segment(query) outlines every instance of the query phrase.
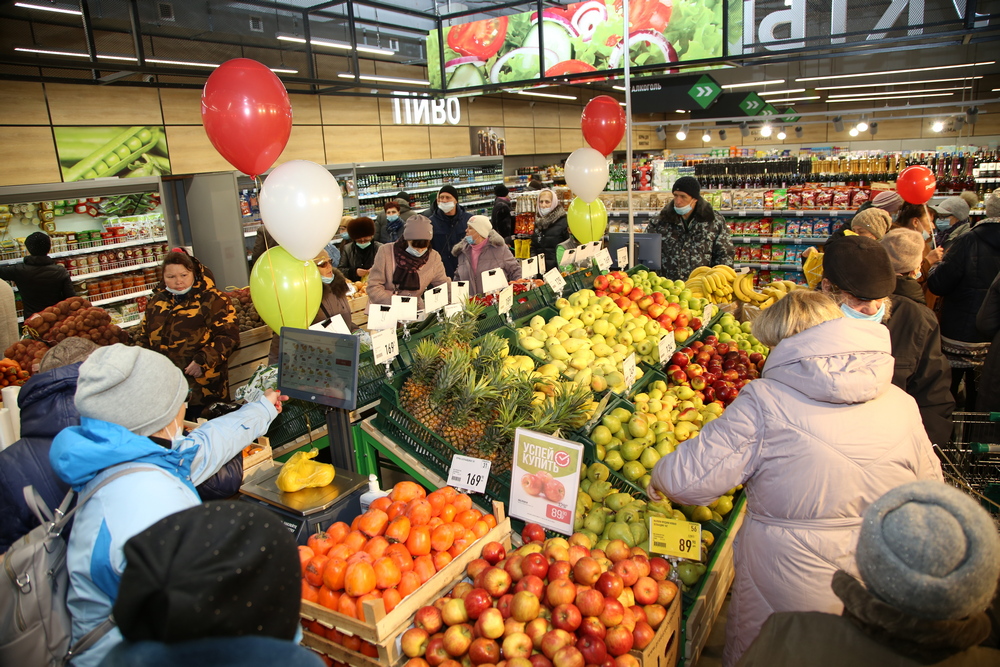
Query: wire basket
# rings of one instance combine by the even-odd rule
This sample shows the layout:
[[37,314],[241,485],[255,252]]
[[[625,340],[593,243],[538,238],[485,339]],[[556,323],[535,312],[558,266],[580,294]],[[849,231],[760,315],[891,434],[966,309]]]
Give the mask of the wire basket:
[[946,446],[935,446],[942,460],[942,468],[947,482],[976,497],[993,515],[1000,524],[1000,413],[955,412],[953,416],[954,430],[951,443]]

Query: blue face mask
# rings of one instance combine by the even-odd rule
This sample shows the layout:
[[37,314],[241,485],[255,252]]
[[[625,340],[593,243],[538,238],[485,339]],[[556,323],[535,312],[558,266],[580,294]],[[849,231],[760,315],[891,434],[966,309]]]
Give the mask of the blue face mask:
[[334,276],[329,276],[329,277],[321,275],[321,279],[324,284],[331,284],[334,280]]
[[356,243],[356,246],[361,249],[365,249],[371,245],[371,241],[364,243]]
[[693,205],[689,205],[684,207],[680,207],[676,206],[673,207],[676,213],[682,216],[685,216],[690,213],[693,209]]
[[407,252],[416,257],[421,257],[427,252],[428,248],[415,248],[409,245],[406,249]]
[[922,272],[918,270],[915,274],[913,278],[915,279],[913,280],[918,280],[921,278],[922,274]]
[[851,308],[845,304],[841,304],[840,308],[846,317],[853,319],[873,321],[880,324],[885,314],[885,303],[883,302],[878,311],[872,315],[866,315]]
[[399,218],[398,214],[387,214],[386,219],[387,217],[387,221],[394,222],[399,219]]
[[345,240],[349,239],[349,235],[347,232],[343,232],[340,234],[340,238]]
[[464,239],[468,245],[475,245],[475,242],[472,236],[465,236]]
[[935,220],[935,225],[938,230],[946,230],[951,227],[952,223],[950,217],[942,217]]

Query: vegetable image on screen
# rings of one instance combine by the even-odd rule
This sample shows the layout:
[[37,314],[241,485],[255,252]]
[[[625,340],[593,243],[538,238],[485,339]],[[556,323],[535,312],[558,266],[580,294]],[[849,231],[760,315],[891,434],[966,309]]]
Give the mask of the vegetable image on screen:
[[[722,57],[723,0],[630,0],[630,25],[625,38],[622,0],[590,0],[558,8],[544,9],[541,22],[536,11],[454,25],[444,30],[444,57],[445,81],[441,81],[439,33],[431,30],[427,39],[428,66],[431,85],[436,88],[459,89],[490,84],[526,82],[545,76],[558,76],[623,68],[626,48],[632,65],[639,67]],[[602,76],[583,81],[599,81]]]
[[67,182],[106,177],[134,177],[168,175],[171,171],[165,132],[163,126],[106,126],[89,127],[54,127],[54,134],[63,181]]

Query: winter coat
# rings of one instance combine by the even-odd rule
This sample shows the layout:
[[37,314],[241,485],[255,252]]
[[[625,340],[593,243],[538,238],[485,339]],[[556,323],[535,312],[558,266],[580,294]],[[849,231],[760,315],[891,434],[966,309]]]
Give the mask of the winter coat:
[[494,202],[491,214],[491,223],[494,230],[504,239],[508,239],[513,235],[514,227],[514,219],[511,208],[511,200],[507,197],[497,197]]
[[[384,210],[375,218],[375,228],[374,241],[384,245],[395,242],[402,234],[402,226],[393,235],[388,229],[388,220]],[[415,213],[410,206],[408,200],[401,198],[395,198],[394,200],[399,206],[399,213],[400,221],[404,223]]]
[[976,325],[976,316],[991,284],[1000,271],[1000,218],[991,218],[980,222],[974,229],[958,238],[940,262],[932,267],[926,284],[933,294],[944,297],[940,311],[941,333],[944,337],[963,342],[985,342],[991,339],[980,333]]
[[544,254],[546,270],[557,267],[557,258],[556,248],[570,237],[567,215],[563,213],[546,227],[536,219],[534,230],[534,235],[531,241],[531,256]]
[[488,239],[488,245],[480,254],[477,262],[476,271],[472,270],[472,247],[464,240],[454,245],[451,253],[458,258],[458,267],[454,278],[459,281],[470,281],[469,295],[483,294],[482,273],[494,269],[502,269],[508,282],[522,278],[520,264],[513,256],[500,234],[496,230],[491,230]]
[[844,616],[822,613],[776,613],[767,620],[756,640],[739,663],[739,667],[842,667],[912,667],[933,665],[952,667],[983,667],[1000,664],[1000,651],[978,645],[988,633],[990,622],[984,613],[953,621],[942,621],[913,617],[879,600],[848,574],[839,571],[833,578],[834,589],[845,606]]
[[[1000,346],[993,343],[990,347],[980,374],[976,410],[983,412],[989,412],[1000,411]],[[978,312],[976,322],[977,328],[982,335],[996,343],[1000,342],[1000,273],[992,283]]]
[[965,220],[949,227],[948,229],[942,230],[936,232],[936,245],[942,247],[946,252],[951,249],[957,239],[964,235],[972,228],[969,220]]
[[101,667],[184,667],[204,665],[215,667],[257,667],[265,665],[288,667],[321,667],[324,663],[316,653],[293,642],[265,636],[244,635],[239,637],[216,637],[170,644],[151,641],[123,642],[114,648],[101,663]]
[[43,256],[26,256],[21,264],[0,265],[0,279],[12,281],[16,284],[23,306],[23,314],[25,321],[34,314],[67,298],[73,297],[76,293],[69,273],[66,268],[45,255]]
[[747,517],[735,540],[735,579],[728,620],[724,665],[734,666],[771,613],[786,611],[821,611],[838,614],[842,605],[830,589],[830,578],[838,568],[856,574],[853,553],[864,510],[896,485],[920,479],[942,479],[941,469],[922,426],[915,401],[891,383],[894,363],[888,329],[867,321],[839,318],[810,328],[777,344],[767,359],[762,377],[747,384],[722,416],[706,425],[698,436],[655,464],[651,484],[675,502],[705,506],[738,484],[747,484]]
[[342,246],[341,256],[338,267],[344,274],[347,279],[351,281],[359,281],[363,279],[357,272],[358,269],[370,270],[374,261],[377,251],[381,244],[374,241],[366,248],[362,249],[357,247],[356,243],[352,241],[347,243]]
[[[908,294],[918,292],[922,298],[922,291],[915,279],[897,276],[897,290],[891,298],[890,316],[882,322],[889,330],[895,362],[893,384],[905,391],[916,400],[926,432],[932,443],[944,445],[950,442],[952,433],[951,416],[955,406],[954,398],[950,391],[951,375],[951,366],[941,350],[940,326],[933,312],[923,304],[914,301]],[[906,295],[899,295],[901,289]]]
[[215,401],[228,400],[228,357],[239,342],[240,336],[235,309],[227,297],[218,290],[199,262],[195,260],[195,281],[190,291],[178,298],[166,291],[164,283],[159,284],[147,304],[143,321],[138,327],[135,342],[142,347],[164,354],[182,371],[193,361],[202,367],[202,375],[198,378],[185,374],[192,392],[188,404],[194,406],[205,406]]
[[[350,304],[346,296],[339,297],[333,294],[331,283],[323,285],[321,305],[312,323],[316,324],[335,317],[341,315],[346,325],[352,332],[360,329],[353,321]],[[280,338],[278,334],[273,334],[268,357],[268,364],[277,364],[280,350]]]
[[455,244],[463,240],[466,234],[467,224],[472,215],[458,203],[454,215],[449,216],[438,209],[435,201],[429,209],[421,214],[430,219],[433,229],[432,248],[438,252],[444,267],[447,277],[454,278],[458,265],[458,259],[450,253]]
[[49,462],[49,450],[53,439],[62,429],[79,424],[79,416],[74,403],[74,399],[81,362],[34,375],[23,386],[18,396],[21,424],[21,439],[0,452],[0,553],[5,552],[11,544],[39,524],[34,514],[25,503],[23,492],[25,486],[34,486],[49,508],[55,508],[61,503],[69,488],[53,471]]
[[733,265],[735,252],[724,217],[721,213],[715,211],[704,199],[698,199],[694,210],[687,221],[674,211],[672,198],[660,212],[658,219],[649,224],[647,232],[661,235],[661,265],[658,274],[673,280],[685,280],[695,268],[700,266]]
[[[201,503],[194,487],[209,478],[223,465],[257,438],[265,434],[277,413],[271,402],[262,398],[236,411],[205,423],[178,442],[173,449],[167,449],[116,424],[82,417],[81,424],[63,430],[54,439],[50,452],[50,462],[57,475],[79,493],[86,493],[100,481],[122,469],[138,467],[143,471],[124,476],[103,487],[76,514],[67,549],[67,564],[70,580],[66,603],[72,619],[72,638],[74,642],[104,621],[111,612],[125,563],[123,548],[126,541],[161,519]],[[92,667],[98,665],[111,648],[122,641],[121,633],[113,628],[93,646],[72,661],[73,667]]]
[[13,289],[6,281],[0,280],[0,353],[1,353],[19,340],[19,336],[15,298]]
[[[450,278],[446,275],[444,265],[440,256],[435,250],[429,249],[430,256],[419,272],[421,288],[417,291],[398,290],[392,281],[396,265],[393,253],[395,244],[380,247],[369,275],[367,292],[370,304],[391,304],[391,299],[393,295],[418,297],[418,308],[423,308],[422,295],[428,288],[451,282]],[[450,255],[457,263],[457,259]]]

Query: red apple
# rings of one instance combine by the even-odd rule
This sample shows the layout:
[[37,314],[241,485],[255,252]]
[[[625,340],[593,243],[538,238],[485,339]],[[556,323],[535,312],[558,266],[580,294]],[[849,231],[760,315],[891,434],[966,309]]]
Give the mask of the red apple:
[[531,667],[553,667],[552,662],[544,654],[540,653],[533,653],[530,658],[530,663]]
[[677,366],[682,368],[690,363],[690,359],[687,355],[679,351],[675,351],[670,360],[670,363]]
[[607,655],[604,660],[599,667],[617,667],[615,657],[610,655]]
[[497,603],[496,607],[501,613],[505,620],[510,618],[512,613],[512,608],[513,594],[508,593],[500,597]]
[[616,657],[627,654],[632,648],[634,644],[634,639],[631,631],[622,626],[617,626],[609,629],[605,638],[606,648],[609,654]]
[[[429,667],[429,663],[422,658],[411,658],[405,663],[403,667]],[[334,663],[337,664],[344,664],[342,663]]]
[[601,571],[601,567],[597,560],[591,557],[583,557],[574,566],[573,570],[574,576],[574,580],[578,583],[589,586],[594,585],[600,577]]
[[552,582],[562,579],[569,580],[572,569],[571,563],[566,561],[556,561],[549,567],[548,577],[551,583]]
[[504,631],[504,618],[501,612],[497,609],[491,607],[483,611],[479,616],[475,626],[475,630],[479,636],[491,639],[497,639],[503,635]]
[[527,622],[537,618],[539,614],[540,604],[539,597],[533,592],[526,590],[522,590],[514,595],[511,605],[511,617],[520,622]]
[[646,552],[640,547],[634,547],[631,558],[637,567],[639,572],[639,576],[649,576],[651,572],[650,560]]
[[621,293],[624,288],[624,282],[621,280],[616,278],[609,281],[608,291],[612,293]]
[[431,667],[436,667],[441,664],[450,657],[444,647],[443,635],[429,638],[425,653],[424,658]]
[[698,391],[701,391],[705,389],[707,385],[705,378],[700,376],[691,377],[690,384],[691,388]]
[[631,551],[627,544],[622,540],[617,539],[609,541],[605,549],[606,557],[614,563],[624,560],[630,557]]
[[696,317],[691,317],[688,323],[688,326],[697,331],[702,327],[702,322],[700,318]]
[[509,661],[515,658],[522,658],[527,659],[531,655],[533,648],[532,642],[528,635],[523,633],[517,633],[507,636],[504,640],[502,646],[502,656]]
[[569,562],[572,567],[582,558],[590,555],[590,551],[585,547],[581,545],[571,545],[569,549]]
[[644,621],[638,621],[633,632],[633,648],[640,651],[646,648],[652,641],[656,633],[651,626]]
[[488,561],[482,558],[472,560],[467,567],[467,574],[474,582],[480,574],[492,566]]
[[626,628],[631,632],[634,628],[637,620],[629,607],[625,607],[623,602],[623,619],[621,625]]
[[663,313],[665,309],[665,306],[654,302],[648,306],[647,310],[647,314],[654,319],[658,319]]
[[453,598],[463,599],[474,587],[468,582],[463,581],[459,583],[452,589],[451,596]]
[[636,623],[640,621],[648,622],[644,608],[638,605],[633,605],[627,609],[631,614],[634,622]]
[[678,385],[686,385],[688,381],[688,377],[683,370],[675,370],[668,374],[673,384]]
[[469,658],[474,665],[485,664],[496,664],[500,658],[500,647],[494,639],[481,637],[474,640],[469,648]]
[[603,572],[600,576],[594,587],[599,592],[607,598],[613,598],[617,599],[623,592],[624,586],[621,576],[613,572]]
[[484,545],[482,552],[482,558],[486,560],[491,565],[496,565],[498,562],[506,557],[506,551],[502,543],[494,541]]
[[600,664],[608,653],[603,641],[599,638],[587,635],[579,639],[576,646],[583,656],[587,664]]
[[683,369],[690,379],[691,378],[702,375],[704,372],[704,367],[699,363],[690,363]]
[[407,630],[401,637],[401,648],[404,654],[409,658],[422,657],[426,652],[429,639],[429,634],[425,629],[414,627]]
[[449,626],[453,626],[466,623],[469,619],[463,599],[457,598],[453,598],[446,604],[442,610],[442,617],[445,624]]
[[620,575],[623,581],[624,587],[632,586],[638,580],[639,576],[637,566],[629,559],[627,559],[614,564],[614,572]]
[[533,667],[533,664],[531,660],[527,658],[518,657],[505,661],[503,660],[495,666],[498,667]]
[[433,606],[425,606],[417,611],[414,620],[414,625],[427,631],[430,636],[442,630],[443,622],[441,611],[437,608]]
[[669,580],[658,581],[658,595],[656,603],[664,607],[668,607],[672,601],[676,598],[678,590],[677,584]]
[[550,582],[546,590],[546,600],[549,606],[554,608],[560,605],[565,605],[573,603],[576,597],[576,586],[568,579],[557,579]]
[[643,295],[637,300],[637,304],[639,308],[645,311],[652,305],[654,305],[655,302],[652,296],[648,295]]
[[521,481],[522,488],[529,496],[538,496],[542,490],[542,483],[534,474],[526,474],[522,476]]
[[564,499],[566,494],[565,487],[561,481],[554,479],[546,482],[543,489],[545,497],[549,500],[559,503]]
[[598,275],[594,280],[594,284],[593,286],[595,290],[608,290],[610,282],[609,278],[605,275]]
[[651,296],[653,297],[655,303],[659,305],[665,305],[667,302],[666,296],[661,292],[657,291],[653,292]]
[[473,640],[473,628],[467,624],[462,623],[448,628],[444,635],[444,647],[446,652],[451,656],[457,658],[463,656],[468,652]]
[[506,559],[505,570],[510,576],[513,582],[519,581],[524,575],[521,564],[523,559],[523,556],[519,554],[512,554]]
[[611,628],[615,626],[621,625],[625,617],[625,609],[621,602],[615,599],[605,598],[604,608],[599,617],[601,621],[606,627]]
[[542,638],[546,634],[553,629],[552,624],[547,619],[539,617],[525,624],[524,632],[532,639],[534,650],[540,650]]
[[443,610],[446,605],[450,602],[451,598],[450,596],[443,596],[433,602],[433,606],[437,607],[439,610]]
[[511,617],[506,619],[504,623],[504,632],[503,637],[507,637],[515,634],[524,633],[526,628],[526,624]]
[[552,659],[554,667],[585,667],[585,660],[581,652],[574,646],[566,646],[558,651]]
[[574,645],[576,641],[576,637],[568,631],[560,629],[554,629],[542,637],[541,648],[541,652],[551,660],[559,650],[565,647]]
[[576,597],[575,604],[583,616],[589,617],[591,616],[596,617],[600,616],[604,609],[605,597],[598,591],[592,589],[588,589],[579,592]]
[[552,623],[554,627],[565,630],[569,632],[575,632],[582,622],[582,615],[578,608],[573,604],[560,604],[552,610]]
[[493,598],[498,598],[502,596],[509,590],[512,583],[511,575],[506,571],[497,567],[492,567],[481,573],[481,587],[487,591]]
[[515,586],[513,591],[515,595],[522,591],[529,591],[534,594],[537,598],[541,599],[545,592],[545,585],[543,579],[534,575],[525,575]]
[[665,618],[667,613],[665,608],[661,604],[645,605],[644,610],[647,622],[654,630],[659,628]]
[[658,597],[658,585],[656,581],[650,577],[644,576],[639,578],[632,587],[633,592],[636,603],[640,605],[656,604]]
[[577,632],[578,636],[583,637],[592,637],[603,642],[607,629],[600,620],[599,617],[589,616],[584,618]]
[[492,608],[493,599],[489,592],[481,588],[476,588],[469,592],[463,600],[467,614],[469,619],[478,619],[485,610]]
[[521,533],[522,539],[525,543],[534,542],[544,542],[545,538],[545,534],[544,530],[540,525],[533,523],[527,523]]
[[629,652],[620,656],[614,657],[614,667],[641,667],[641,664],[637,658]]
[[544,579],[548,573],[549,565],[548,559],[540,553],[533,553],[524,557],[521,564],[522,572],[527,576],[534,576],[540,579]]
[[633,301],[637,301],[645,296],[645,294],[641,289],[637,287],[633,287],[627,296]]

